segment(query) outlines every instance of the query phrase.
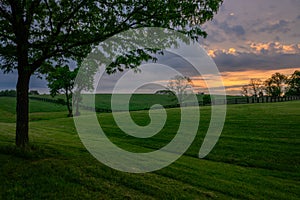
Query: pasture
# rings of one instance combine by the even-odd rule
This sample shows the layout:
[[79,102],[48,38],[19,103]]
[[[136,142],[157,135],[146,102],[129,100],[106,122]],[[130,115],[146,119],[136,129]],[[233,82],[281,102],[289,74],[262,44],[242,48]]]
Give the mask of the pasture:
[[[237,105],[229,105],[224,129],[218,143],[210,154],[204,159],[198,159],[197,155],[210,121],[210,106],[200,107],[201,116],[200,125],[196,139],[186,153],[179,159],[168,167],[154,172],[142,174],[133,174],[116,171],[100,163],[85,148],[78,137],[72,118],[67,118],[67,112],[64,106],[56,104],[32,100],[30,102],[30,142],[32,150],[25,153],[14,147],[15,113],[15,98],[0,97],[0,199],[300,199],[300,101],[273,103]],[[129,137],[120,130],[115,123],[111,113],[98,113],[99,122],[111,141],[124,149],[136,152],[148,152],[160,148],[172,140],[178,128],[175,124],[180,121],[180,110],[177,108],[167,109],[168,119],[166,125],[160,133],[151,138],[145,139],[140,139]],[[137,124],[145,125],[149,122],[148,111],[135,111],[130,114]]]

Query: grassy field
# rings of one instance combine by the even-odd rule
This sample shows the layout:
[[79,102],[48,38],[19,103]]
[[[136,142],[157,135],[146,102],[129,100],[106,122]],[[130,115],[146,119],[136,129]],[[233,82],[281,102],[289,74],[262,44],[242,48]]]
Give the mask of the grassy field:
[[[212,152],[204,159],[198,159],[197,155],[209,123],[210,115],[210,107],[201,107],[201,122],[196,139],[185,155],[169,166],[158,171],[144,174],[131,174],[117,171],[105,166],[92,157],[81,143],[74,126],[72,118],[67,118],[66,108],[59,105],[37,101],[30,101],[30,139],[33,151],[27,152],[22,152],[14,147],[15,113],[15,98],[0,97],[0,199],[300,199],[300,193],[300,101],[264,104],[229,105],[224,129],[220,139]],[[180,109],[168,109],[168,120],[163,130],[154,137],[142,140],[127,136],[118,129],[110,113],[99,114],[99,122],[112,142],[125,149],[139,152],[152,151],[165,145],[174,137],[178,127],[173,125],[180,121]],[[139,111],[130,113],[134,120],[141,125],[145,125],[149,122],[148,111]]]
[[[122,109],[120,110],[124,110],[124,103],[126,98],[130,99],[129,108],[131,111],[146,110],[150,108],[153,105],[158,103],[166,107],[174,106],[174,105],[178,104],[177,98],[173,96],[167,95],[145,94],[133,94],[131,97],[131,94],[115,94],[116,96],[115,100],[116,99],[115,103],[116,107]],[[95,107],[100,109],[107,110],[111,110],[111,94],[96,94],[95,97]],[[33,95],[32,97],[52,99],[64,99],[65,101],[65,96],[61,94],[54,97],[50,97],[52,96],[45,94],[47,95]],[[84,105],[90,106],[94,106],[92,103],[91,99],[87,98],[85,99]],[[240,96],[227,96],[226,98],[229,100],[235,98],[244,98]],[[203,95],[196,95],[199,102],[203,101]],[[219,97],[221,96],[213,95],[212,95],[212,98],[217,99],[221,98]]]

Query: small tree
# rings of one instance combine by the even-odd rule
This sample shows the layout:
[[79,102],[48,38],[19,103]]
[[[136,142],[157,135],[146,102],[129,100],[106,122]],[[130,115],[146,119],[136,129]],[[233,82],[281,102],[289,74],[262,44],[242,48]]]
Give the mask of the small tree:
[[212,101],[212,96],[208,94],[206,95],[204,95],[203,98],[203,105],[210,105]]
[[97,68],[95,63],[91,61],[89,62],[80,63],[80,68],[82,69],[78,71],[77,75],[78,75],[76,80],[75,82],[73,94],[72,102],[72,106],[75,106],[76,111],[75,112],[75,116],[79,116],[80,114],[79,109],[79,105],[82,100],[82,98],[81,94],[82,90],[89,91],[90,91],[94,89],[93,84],[93,80],[94,82],[93,76],[95,75]]
[[184,102],[187,99],[188,95],[193,93],[192,86],[193,88],[193,83],[191,79],[189,77],[177,75],[170,80],[169,81],[167,87],[167,89],[173,92],[177,95],[178,101],[180,103]]
[[249,84],[242,86],[241,92],[243,96],[251,96],[258,97],[263,95],[263,92],[264,88],[261,79],[253,78],[251,80],[250,78]]
[[241,89],[241,93],[242,95],[247,97],[250,96],[250,92],[249,94],[250,90],[249,85],[243,85]]
[[70,70],[68,66],[67,65],[63,67],[58,66],[53,69],[48,75],[46,78],[48,82],[48,86],[50,90],[50,93],[52,97],[56,96],[58,94],[64,94],[66,98],[66,104],[68,111],[68,116],[71,117],[73,116],[71,102],[73,93],[74,83],[78,70],[78,68],[74,70]]
[[253,78],[254,79],[250,79],[249,86],[251,87],[253,96],[256,97],[260,96],[260,95],[262,92],[263,88],[261,79]]

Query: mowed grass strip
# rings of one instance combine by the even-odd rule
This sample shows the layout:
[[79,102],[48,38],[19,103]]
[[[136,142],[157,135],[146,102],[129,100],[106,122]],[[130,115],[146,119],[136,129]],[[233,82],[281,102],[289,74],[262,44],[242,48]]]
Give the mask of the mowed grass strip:
[[[155,172],[143,174],[132,174],[116,171],[102,164],[92,157],[81,143],[74,126],[72,118],[66,118],[67,113],[65,108],[49,103],[31,101],[31,109],[30,136],[32,148],[31,152],[22,152],[14,147],[14,132],[15,128],[14,119],[14,98],[0,98],[0,170],[0,199],[299,199],[300,195],[300,170],[299,139],[300,101],[279,103],[244,105],[228,105],[227,116],[224,129],[220,139],[211,153],[204,159],[198,159],[197,155],[209,123],[210,115],[210,107],[201,107],[201,120],[197,137],[185,155],[168,167]],[[154,137],[143,140],[128,136],[117,127],[110,113],[99,114],[99,122],[112,142],[129,151],[152,151],[161,147],[169,142],[174,136],[178,128],[177,124],[180,120],[180,109],[167,109],[168,119],[163,130]],[[130,113],[137,124],[145,125],[149,122],[148,111],[139,111]],[[12,117],[3,117],[4,113],[10,113]],[[51,110],[54,105],[55,109]]]
[[[114,94],[114,103],[115,109],[126,110],[129,103],[129,110],[134,111],[143,110],[147,110],[151,108],[155,104],[159,104],[166,107],[172,107],[177,106],[178,102],[176,97],[171,95],[149,94],[141,94],[135,93],[137,94]],[[91,95],[83,94],[84,100],[83,105],[91,107],[95,107],[99,109],[107,110],[111,110],[112,94],[99,94]],[[65,99],[65,95],[60,94],[54,97],[50,95],[45,94],[43,95],[33,95],[32,97],[42,98],[49,99]],[[229,100],[237,98],[245,98],[240,96],[225,96]],[[199,102],[203,101],[203,95],[199,95],[195,94]],[[223,99],[223,97],[218,95],[212,95],[212,99]],[[129,100],[129,102],[126,101]],[[95,103],[95,105],[92,104]]]

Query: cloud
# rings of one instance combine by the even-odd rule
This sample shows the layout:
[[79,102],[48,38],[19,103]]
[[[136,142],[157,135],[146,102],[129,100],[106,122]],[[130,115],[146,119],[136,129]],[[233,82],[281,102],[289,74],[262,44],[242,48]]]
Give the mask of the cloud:
[[273,33],[286,33],[290,31],[291,29],[289,27],[290,22],[286,20],[282,20],[281,18],[281,20],[273,22],[266,24],[264,24],[264,26],[258,29],[257,32],[265,32],[270,34]]
[[220,43],[225,41],[226,39],[226,37],[221,34],[220,31],[214,30],[209,30],[207,31],[208,35],[206,39],[205,37],[205,41],[202,42],[215,43]]
[[1,70],[0,72],[0,90],[10,89],[14,89],[15,91],[17,79],[17,73],[13,72],[15,73],[4,74]]
[[248,45],[249,43],[251,49],[254,50],[254,53],[273,54],[300,54],[300,43],[298,44],[282,44],[279,42],[258,43],[252,42],[248,42]]
[[220,71],[236,71],[259,70],[284,69],[285,68],[296,68],[300,67],[300,44],[284,45],[277,42],[271,42],[269,43],[249,43],[250,47],[250,51],[240,52],[233,48],[226,50],[210,50],[209,53],[213,58],[217,65]]
[[244,27],[241,25],[232,25],[232,26],[230,25],[226,22],[222,22],[218,24],[219,28],[220,28],[227,34],[232,34],[239,37],[244,36],[246,32],[245,31]]
[[[15,71],[12,73],[4,74],[1,70],[0,72],[0,90],[4,90],[9,89],[16,90],[17,78],[18,75],[16,71]],[[48,93],[49,91],[47,85],[47,83],[45,79],[40,79],[35,76],[33,76],[31,77],[30,86],[30,90],[37,90],[42,93]]]

